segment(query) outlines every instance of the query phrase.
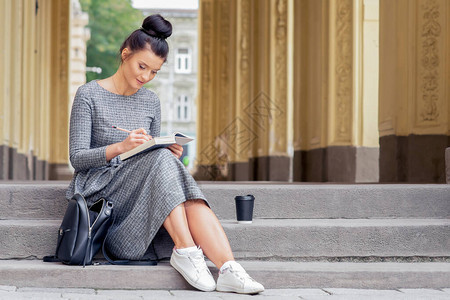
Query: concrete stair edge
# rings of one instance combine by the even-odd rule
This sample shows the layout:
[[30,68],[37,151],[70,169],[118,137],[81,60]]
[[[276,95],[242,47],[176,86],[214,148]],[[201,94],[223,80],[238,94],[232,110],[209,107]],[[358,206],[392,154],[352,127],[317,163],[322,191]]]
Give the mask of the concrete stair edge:
[[[252,225],[242,225],[230,220],[221,221],[230,241],[235,257],[243,259],[285,259],[355,257],[450,257],[450,240],[447,235],[450,230],[450,219],[395,219],[347,220],[343,219],[329,220],[318,219],[314,220],[295,219],[291,220],[263,219],[256,219]],[[57,233],[60,224],[60,220],[0,220],[0,259],[5,259],[35,257],[40,258],[44,256],[53,254],[56,245]]]
[[[414,184],[416,185],[400,184],[346,184],[342,185],[326,184],[284,184],[234,183],[201,183],[200,186],[215,212],[220,219],[230,219],[235,218],[234,196],[238,195],[253,194],[256,198],[254,213],[255,218],[407,218],[450,218],[450,207],[449,203],[450,185]],[[30,184],[0,184],[0,206],[4,209],[0,210],[0,219],[62,219],[67,205],[65,198],[65,192],[68,182],[56,182],[54,183]]]
[[[325,287],[348,288],[383,289],[410,288],[445,288],[450,286],[450,263],[351,263],[341,262],[337,263],[321,262],[263,262],[239,261],[251,276],[264,285],[266,289],[301,288],[320,288]],[[104,265],[83,267],[79,266],[69,266],[58,263],[45,263],[34,260],[0,260],[0,285],[23,287],[123,289],[192,289],[177,272],[166,262],[153,267],[133,266],[118,266]],[[217,278],[217,269],[208,263],[213,275]]]

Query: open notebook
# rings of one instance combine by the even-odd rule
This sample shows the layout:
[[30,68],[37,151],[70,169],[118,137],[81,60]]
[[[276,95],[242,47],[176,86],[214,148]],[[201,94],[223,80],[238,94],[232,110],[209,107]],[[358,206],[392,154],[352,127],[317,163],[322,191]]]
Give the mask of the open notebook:
[[167,147],[174,144],[178,144],[182,146],[188,143],[194,139],[180,132],[176,132],[171,135],[167,136],[155,137],[148,141],[124,153],[120,154],[120,159],[125,160],[139,153],[152,150],[163,147]]

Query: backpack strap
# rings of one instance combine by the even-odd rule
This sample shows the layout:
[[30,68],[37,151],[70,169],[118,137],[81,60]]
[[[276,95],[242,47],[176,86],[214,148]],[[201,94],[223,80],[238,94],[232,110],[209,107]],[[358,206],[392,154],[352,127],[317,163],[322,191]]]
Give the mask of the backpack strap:
[[111,259],[106,250],[105,244],[106,238],[103,243],[102,248],[103,255],[108,262],[107,264],[118,265],[139,265],[152,266],[156,266],[158,261],[154,260],[115,260]]
[[61,262],[61,260],[55,256],[44,256],[43,258],[43,262]]

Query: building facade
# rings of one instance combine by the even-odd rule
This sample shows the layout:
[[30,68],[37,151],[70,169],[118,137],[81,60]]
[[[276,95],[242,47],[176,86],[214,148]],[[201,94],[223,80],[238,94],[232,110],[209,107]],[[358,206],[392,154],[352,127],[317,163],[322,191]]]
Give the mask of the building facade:
[[[159,95],[163,103],[164,133],[177,130],[188,133],[195,132],[188,120],[197,119],[196,154],[194,171],[196,178],[211,180],[245,180],[335,182],[445,182],[444,149],[450,145],[450,1],[444,0],[200,0],[198,30],[189,29],[190,35],[177,38],[177,28],[190,28],[186,17],[169,17],[175,28],[168,62],[151,86]],[[62,179],[68,172],[68,125],[70,105],[70,69],[72,6],[70,0],[1,0],[0,5],[0,124],[0,179]],[[191,81],[198,77],[198,89]],[[200,42],[193,42],[198,31]],[[179,85],[170,88],[169,81]]]
[[167,39],[170,51],[166,62],[153,81],[149,82],[148,87],[156,92],[161,102],[161,116],[162,120],[161,129],[161,135],[167,135],[177,131],[182,132],[189,136],[193,137],[194,141],[184,146],[183,156],[181,159],[190,170],[194,166],[196,157],[197,131],[196,125],[197,115],[196,99],[197,93],[198,46],[198,41],[197,10],[189,10],[167,9],[160,10],[142,9],[145,16],[158,13],[171,22],[173,29],[171,37]]
[[200,179],[337,182],[445,182],[444,151],[449,144],[450,60],[449,42],[450,38],[450,1],[443,0],[200,0],[200,36],[198,164],[196,176]]

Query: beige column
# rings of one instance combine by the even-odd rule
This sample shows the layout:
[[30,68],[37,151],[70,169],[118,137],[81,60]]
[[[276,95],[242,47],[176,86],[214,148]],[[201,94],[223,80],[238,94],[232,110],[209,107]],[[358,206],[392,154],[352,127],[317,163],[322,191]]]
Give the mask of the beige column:
[[[305,167],[301,164],[305,162],[304,155],[308,146],[308,135],[307,104],[309,75],[308,74],[308,62],[312,59],[309,55],[309,43],[308,39],[310,30],[309,21],[309,16],[321,19],[321,10],[313,10],[311,6],[320,2],[318,1],[312,2],[308,0],[298,0],[294,2],[294,13],[296,17],[294,19],[294,57],[293,61],[294,71],[294,77],[293,98],[294,106],[293,110],[294,118],[294,128],[293,145],[294,149],[293,170],[293,181],[304,181],[305,173]],[[321,22],[317,22],[314,28],[318,28],[320,33],[320,26]],[[319,43],[322,39],[318,38],[314,40]],[[312,55],[320,51],[316,51],[311,53]]]
[[230,165],[231,180],[249,180],[249,166],[248,159],[251,152],[253,143],[256,139],[256,135],[252,130],[245,112],[248,108],[251,102],[250,93],[251,69],[252,64],[251,61],[252,56],[251,53],[253,47],[251,41],[251,28],[252,30],[251,9],[251,0],[242,0],[237,1],[236,14],[237,17],[235,39],[236,37],[235,54],[236,54],[235,65],[236,74],[235,79],[235,87],[236,91],[235,96],[235,116],[228,130],[232,133],[233,139],[233,150],[235,154],[234,158]]
[[199,106],[198,123],[198,148],[196,177],[200,179],[207,179],[222,180],[227,179],[248,180],[248,153],[252,144],[246,142],[249,124],[244,121],[244,110],[248,105],[249,101],[250,63],[250,1],[226,0],[215,1],[203,0],[200,4],[199,24],[200,32],[199,46],[200,52],[198,108]]
[[218,176],[217,171],[214,167],[217,163],[218,153],[216,141],[215,118],[216,105],[214,92],[216,87],[215,66],[215,41],[216,35],[215,24],[212,20],[217,20],[215,13],[216,9],[216,1],[212,0],[201,0],[199,4],[199,50],[198,97],[197,148],[197,158],[196,165],[198,170],[196,176],[201,179],[209,180],[214,179]]
[[289,153],[289,146],[292,140],[292,36],[293,0],[263,0],[259,1],[243,0],[222,0],[218,1],[202,0],[200,4],[200,36],[199,115],[197,177],[201,179],[256,180],[289,180],[291,159]]
[[52,85],[50,103],[50,126],[51,130],[50,141],[50,179],[67,179],[71,177],[71,173],[68,166],[68,135],[69,113],[69,96],[70,92],[69,87],[69,71],[70,9],[71,9],[70,0],[62,0],[53,2],[51,18],[52,22],[51,26],[52,30],[51,44],[52,58],[51,73]]
[[36,161],[35,166],[36,179],[49,179],[50,141],[53,131],[50,125],[51,116],[50,113],[50,97],[52,88],[54,87],[51,76],[52,72],[51,67],[53,62],[52,45],[52,34],[51,30],[52,22],[52,2],[44,2],[40,3],[36,21],[37,25],[37,30],[35,38],[36,42],[36,72],[37,76],[35,77],[36,83],[35,96],[36,104],[35,115],[34,132]]
[[[70,1],[39,1],[38,7],[35,0],[19,0],[15,1],[0,1],[1,28],[0,33],[1,46],[0,93],[0,179],[28,180],[49,178],[48,165],[49,161],[63,164],[67,167],[67,133],[68,115],[67,68],[64,63],[69,38],[67,28],[70,21],[69,13],[70,7]],[[62,179],[58,175],[52,179]]]
[[378,151],[376,123],[377,117],[377,96],[376,92],[378,68],[377,43],[378,2],[366,0],[336,0],[328,1],[302,0],[295,3],[294,10],[299,17],[295,20],[294,80],[294,110],[295,114],[294,137],[294,180],[301,181],[373,182],[378,180]]
[[0,1],[0,12],[1,18],[0,25],[0,167],[0,179],[9,179],[9,146],[10,136],[9,132],[10,122],[10,63],[10,53],[11,49],[9,46],[11,42],[11,23],[12,5],[11,1]]
[[51,35],[50,31],[51,25],[51,5],[48,1],[40,4],[37,16],[36,25],[37,29],[35,37],[36,49],[36,61],[35,92],[34,96],[37,104],[34,111],[35,118],[33,135],[35,142],[35,148],[34,152],[36,157],[35,169],[36,179],[49,179],[48,163],[50,156],[49,152],[50,148],[49,142],[50,136],[50,92],[51,86],[50,75],[51,57]]
[[380,181],[395,182],[445,182],[444,150],[449,145],[450,57],[450,2],[446,0],[400,0],[396,1],[380,0],[380,111],[379,119],[380,141]]
[[33,177],[36,143],[34,135],[35,117],[35,109],[39,104],[34,93],[35,92],[36,76],[36,41],[34,37],[36,36],[36,3],[32,0],[24,0],[24,10],[23,17],[24,31],[22,65],[22,76],[21,80],[23,92],[21,115],[21,125],[22,129],[21,136],[21,146],[19,149],[19,153],[23,154],[26,159],[26,173],[24,174],[27,179],[32,179]]
[[22,121],[23,119],[22,112],[24,99],[23,98],[23,85],[22,78],[23,54],[24,53],[23,42],[25,33],[23,20],[24,16],[24,0],[19,0],[12,3],[11,19],[11,26],[12,32],[10,45],[10,67],[9,71],[10,81],[10,96],[9,100],[10,108],[10,118],[8,131],[10,136],[9,143],[10,150],[9,157],[10,161],[9,176],[10,179],[22,179],[26,178],[26,174],[20,173],[27,169],[26,157],[20,154],[24,154],[23,134],[22,133],[24,129]]
[[0,140],[2,144],[0,152],[0,179],[13,179],[17,180],[28,179],[33,179],[34,174],[33,169],[34,158],[33,153],[35,141],[31,133],[35,119],[33,114],[35,105],[33,91],[35,87],[35,63],[36,59],[34,34],[36,29],[36,15],[35,2],[30,0],[22,0],[18,1],[2,1],[2,42],[1,88]]
[[249,105],[246,109],[247,119],[250,124],[252,129],[256,136],[256,138],[252,144],[251,152],[249,156],[250,160],[250,179],[255,181],[259,177],[255,174],[262,174],[267,175],[267,166],[262,166],[263,162],[257,157],[268,157],[268,142],[266,134],[269,129],[269,119],[272,101],[270,99],[270,49],[271,24],[270,13],[270,0],[263,0],[259,1],[253,1],[251,10],[252,14],[252,29],[253,33],[251,42],[253,46],[251,49],[251,54],[252,58],[251,63],[251,80],[250,84],[251,92],[251,101]]
[[250,159],[250,179],[254,180],[289,181],[291,173],[291,158],[288,151],[292,140],[292,91],[292,43],[293,1],[281,0],[253,1],[253,24],[254,30],[252,54],[252,76],[251,101],[246,111],[248,120],[252,124],[251,128],[256,135]]
[[235,14],[237,1],[233,0],[216,0],[215,13],[217,22],[215,28],[216,41],[215,67],[216,87],[214,91],[214,98],[216,103],[215,118],[215,135],[214,140],[217,151],[217,158],[216,165],[218,168],[217,179],[230,179],[231,175],[229,168],[229,163],[235,160],[236,156],[233,122],[236,115],[235,83],[234,79],[236,74],[235,67],[235,26],[236,18]]

